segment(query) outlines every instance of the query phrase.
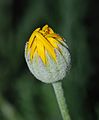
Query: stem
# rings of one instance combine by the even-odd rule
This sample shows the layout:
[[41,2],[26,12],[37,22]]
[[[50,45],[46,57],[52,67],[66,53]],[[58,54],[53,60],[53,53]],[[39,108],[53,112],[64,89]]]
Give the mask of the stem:
[[62,87],[62,83],[60,82],[54,82],[56,83],[52,83],[56,96],[57,101],[59,105],[60,110],[63,118],[63,120],[71,120],[71,118],[70,118],[67,106],[65,102],[65,99]]

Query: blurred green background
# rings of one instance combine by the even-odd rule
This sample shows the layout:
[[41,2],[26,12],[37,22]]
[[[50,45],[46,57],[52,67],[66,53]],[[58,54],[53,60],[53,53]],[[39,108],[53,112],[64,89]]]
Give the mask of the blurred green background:
[[72,120],[99,120],[99,83],[98,78],[99,70],[98,72],[99,60],[98,50],[99,41],[98,43],[99,15],[98,13],[99,9],[99,2],[95,0],[47,0],[0,0],[0,120],[62,120],[61,116],[54,93],[53,89],[51,85],[42,83],[35,78],[29,71],[24,58],[24,49],[26,41],[28,40],[33,30],[38,27],[41,27],[47,24],[53,28],[56,33],[58,33],[65,38],[69,46],[71,52],[72,62],[72,67],[68,76],[64,79],[63,84],[64,92]]

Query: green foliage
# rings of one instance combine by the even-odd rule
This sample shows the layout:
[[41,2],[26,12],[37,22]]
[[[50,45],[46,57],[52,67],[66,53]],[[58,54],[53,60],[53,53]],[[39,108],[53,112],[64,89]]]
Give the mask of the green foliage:
[[[90,116],[90,113],[85,113],[85,109],[84,105],[86,93],[86,83],[88,79],[89,73],[89,57],[87,43],[86,38],[87,40],[87,35],[86,30],[83,24],[83,19],[85,15],[86,11],[86,1],[84,0],[53,0],[48,1],[44,0],[40,1],[41,0],[21,0],[18,2],[15,0],[10,0],[6,1],[4,0],[0,0],[0,120],[62,120],[60,112],[51,85],[47,85],[40,82],[30,73],[26,65],[24,57],[24,51],[25,43],[28,39],[35,28],[48,24],[55,29],[56,33],[59,33],[66,38],[67,42],[69,45],[72,58],[72,67],[70,72],[68,76],[64,79],[63,84],[65,95],[72,120],[88,120],[88,116]],[[15,6],[15,1],[17,3]]]

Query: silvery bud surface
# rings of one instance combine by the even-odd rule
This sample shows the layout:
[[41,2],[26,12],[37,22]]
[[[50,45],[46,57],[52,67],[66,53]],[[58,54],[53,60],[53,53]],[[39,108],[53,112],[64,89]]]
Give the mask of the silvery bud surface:
[[47,25],[45,25],[42,29],[38,28],[33,32],[29,40],[26,44],[25,49],[25,58],[30,71],[37,79],[45,83],[53,83],[57,81],[61,80],[65,77],[67,73],[70,68],[71,59],[70,54],[68,47],[63,38],[58,35],[59,34],[54,33],[54,31]]

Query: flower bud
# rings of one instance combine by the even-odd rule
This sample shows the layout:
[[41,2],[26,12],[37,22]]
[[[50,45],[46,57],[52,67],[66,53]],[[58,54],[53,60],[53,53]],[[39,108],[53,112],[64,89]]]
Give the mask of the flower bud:
[[52,83],[63,79],[66,75],[66,74],[70,67],[70,63],[71,59],[70,60],[70,55],[67,44],[65,43],[63,38],[57,34],[47,25],[45,25],[42,29],[38,28],[33,32],[29,40],[26,44],[25,49],[25,58],[28,66],[32,74],[39,80],[46,83]]

